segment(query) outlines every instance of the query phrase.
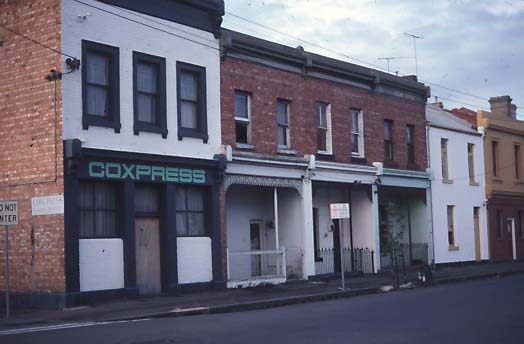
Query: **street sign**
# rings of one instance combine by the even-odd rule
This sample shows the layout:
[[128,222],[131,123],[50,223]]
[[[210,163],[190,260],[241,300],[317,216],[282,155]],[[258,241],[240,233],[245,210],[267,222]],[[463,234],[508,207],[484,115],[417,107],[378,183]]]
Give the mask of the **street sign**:
[[33,197],[31,201],[32,205],[32,216],[45,215],[60,214],[64,213],[64,195],[52,195],[54,196]]
[[18,201],[0,201],[0,225],[4,226],[17,225],[19,217],[18,216]]
[[9,262],[9,240],[8,227],[11,225],[17,225],[19,220],[18,201],[0,201],[0,225],[5,226],[5,273],[6,289],[5,296],[6,314],[6,318],[9,319],[10,315],[10,285]]
[[350,216],[349,203],[333,203],[335,204],[330,204],[330,210],[331,218],[334,219],[341,219],[350,218]]

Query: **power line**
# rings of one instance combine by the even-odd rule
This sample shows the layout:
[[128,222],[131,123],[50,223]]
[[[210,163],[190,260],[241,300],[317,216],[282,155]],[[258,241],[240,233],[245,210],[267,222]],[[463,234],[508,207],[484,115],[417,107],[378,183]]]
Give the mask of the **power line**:
[[0,24],[0,28],[1,27],[6,30],[27,40],[42,47],[59,54],[73,59],[76,59],[76,57],[70,55],[44,44],[33,39],[15,30],[8,27],[3,24]]
[[79,0],[73,0],[73,1],[98,10],[115,16],[135,23],[169,35],[189,41],[193,43],[201,45],[215,50],[220,51],[219,47],[215,47],[177,34],[159,28],[139,21],[113,12]]
[[[225,11],[226,14],[244,21],[263,28],[281,35],[310,45],[335,54],[351,60],[359,62],[385,72],[387,71],[385,68],[369,62],[351,56],[325,47],[321,45],[308,41],[284,32],[275,29],[247,18],[245,18],[229,11]],[[488,101],[489,99],[484,97],[456,89],[436,83],[420,79],[420,82],[436,87],[440,88],[484,101]],[[399,73],[400,77],[405,74]]]

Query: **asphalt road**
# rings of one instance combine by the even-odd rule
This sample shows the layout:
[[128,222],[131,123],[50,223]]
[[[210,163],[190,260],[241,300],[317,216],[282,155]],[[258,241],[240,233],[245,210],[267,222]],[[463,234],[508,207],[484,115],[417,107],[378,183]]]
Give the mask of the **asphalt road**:
[[93,343],[97,344],[108,343],[240,343],[244,344],[303,343],[471,343],[480,344],[524,343],[524,275],[510,277],[381,294],[324,302],[312,303],[248,312],[163,319],[154,319],[130,322],[95,324],[88,323],[72,325],[77,327],[40,330],[32,332],[28,329],[16,334],[0,333],[0,343]]

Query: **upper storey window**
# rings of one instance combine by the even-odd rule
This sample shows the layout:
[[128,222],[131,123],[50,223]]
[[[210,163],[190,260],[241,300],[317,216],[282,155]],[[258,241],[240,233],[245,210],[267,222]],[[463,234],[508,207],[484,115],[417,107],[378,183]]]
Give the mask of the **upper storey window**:
[[119,132],[121,127],[120,123],[119,88],[119,48],[93,42],[82,40],[82,84],[83,112],[82,121],[83,129],[88,129],[89,126],[98,126],[114,128],[115,132]]
[[241,144],[251,144],[252,140],[251,135],[251,96],[249,93],[241,91],[235,91],[234,98],[234,105],[235,127],[236,143]]
[[206,69],[203,67],[180,62],[177,62],[177,93],[178,115],[178,137],[180,141],[184,137],[201,138],[206,144],[208,140],[207,119],[206,90]]
[[316,105],[317,131],[317,149],[319,153],[332,154],[332,146],[331,123],[331,108],[330,104],[322,102],[317,102]]

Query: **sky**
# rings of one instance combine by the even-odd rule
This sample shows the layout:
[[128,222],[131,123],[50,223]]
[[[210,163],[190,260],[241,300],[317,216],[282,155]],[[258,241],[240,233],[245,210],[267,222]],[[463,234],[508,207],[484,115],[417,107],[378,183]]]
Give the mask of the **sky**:
[[446,108],[462,107],[489,110],[488,98],[493,96],[510,95],[518,107],[517,112],[520,119],[524,119],[524,0],[225,0],[226,12],[222,26],[234,30],[294,47],[301,45],[308,51],[377,69],[387,70],[387,60],[382,59],[388,57],[390,72],[403,75],[416,73],[414,41],[407,33],[421,37],[416,40],[418,79],[431,87],[431,103],[436,95]]

